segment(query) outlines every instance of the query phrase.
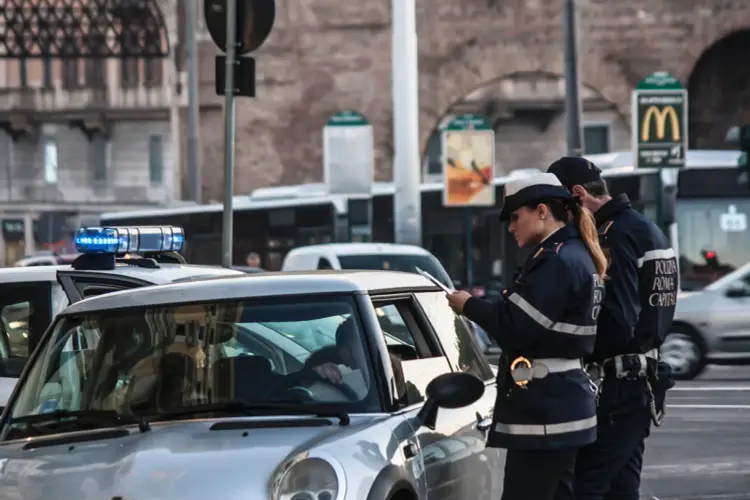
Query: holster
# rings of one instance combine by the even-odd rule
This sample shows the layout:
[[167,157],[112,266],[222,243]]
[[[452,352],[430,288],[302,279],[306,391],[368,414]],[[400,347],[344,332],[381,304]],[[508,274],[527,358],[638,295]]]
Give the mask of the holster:
[[653,393],[654,403],[657,414],[664,415],[666,396],[668,390],[675,386],[675,382],[673,378],[671,366],[664,361],[658,361],[655,369],[650,370],[649,377]]

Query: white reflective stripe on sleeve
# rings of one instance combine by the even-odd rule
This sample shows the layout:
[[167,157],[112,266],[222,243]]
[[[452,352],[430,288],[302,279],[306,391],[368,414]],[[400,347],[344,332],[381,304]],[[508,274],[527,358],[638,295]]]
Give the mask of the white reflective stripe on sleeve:
[[637,264],[638,268],[642,267],[646,261],[661,259],[675,258],[675,254],[674,249],[670,248],[664,249],[653,250],[645,252],[643,256],[637,260]]
[[547,329],[563,333],[577,335],[596,335],[596,326],[583,326],[566,323],[554,322],[548,318],[517,293],[513,293],[507,299],[517,306],[535,321]]
[[597,416],[570,422],[555,424],[543,424],[533,425],[496,423],[495,427],[495,431],[499,433],[514,435],[531,435],[535,436],[556,435],[585,430],[593,428],[597,425]]

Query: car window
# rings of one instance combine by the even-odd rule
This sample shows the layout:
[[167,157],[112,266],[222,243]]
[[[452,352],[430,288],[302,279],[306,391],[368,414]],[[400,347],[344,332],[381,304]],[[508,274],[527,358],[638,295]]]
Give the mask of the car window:
[[388,270],[416,273],[416,268],[419,268],[429,273],[436,278],[447,287],[452,288],[453,284],[440,263],[433,255],[419,255],[397,254],[388,255],[380,254],[365,254],[363,255],[339,255],[338,258],[342,269]]
[[[239,400],[262,403],[280,402],[303,405],[309,402],[340,408],[344,411],[380,411],[380,405],[354,301],[352,297],[298,298],[213,302],[162,307],[137,307],[63,317],[58,321],[20,389],[19,397],[12,405],[12,417],[54,410],[101,410],[132,411],[156,416],[172,410],[188,409],[194,405]],[[339,383],[327,382],[313,370],[323,363],[334,364],[342,377]],[[298,331],[323,339],[317,344],[326,346],[311,352],[292,339]]]
[[0,376],[15,378],[19,376],[32,350],[50,322],[51,316],[52,299],[50,294],[51,284],[46,282],[3,285],[0,291]]
[[456,369],[473,374],[482,380],[490,380],[495,377],[490,366],[465,319],[459,315],[455,314],[449,306],[444,293],[440,292],[419,293],[416,298],[430,321],[438,336],[444,351],[451,363]]
[[380,300],[376,298],[373,302],[389,353],[391,365],[394,373],[393,390],[396,397],[397,407],[409,406],[424,401],[426,386],[436,376],[450,371],[450,366],[446,357],[442,355],[438,342],[432,336],[426,325],[426,319],[420,312],[413,299]]

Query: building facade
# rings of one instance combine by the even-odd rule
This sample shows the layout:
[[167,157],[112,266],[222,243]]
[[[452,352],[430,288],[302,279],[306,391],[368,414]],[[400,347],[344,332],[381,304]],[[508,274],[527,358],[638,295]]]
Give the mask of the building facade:
[[[329,116],[344,108],[363,112],[375,129],[377,180],[392,179],[391,39],[390,0],[370,0],[365,4],[335,0],[277,0],[276,24],[268,41],[257,53],[257,98],[237,100],[236,194],[247,194],[257,187],[320,181],[322,177],[322,129]],[[497,135],[497,165],[501,171],[542,166],[565,152],[564,75],[561,2],[534,0],[416,0],[419,42],[420,128],[424,173],[429,176],[440,178],[439,143],[433,135],[439,125],[455,113],[470,111],[490,117]],[[749,66],[741,62],[750,49],[750,3],[740,0],[635,0],[626,4],[616,0],[578,1],[580,18],[580,68],[587,153],[630,149],[630,92],[642,78],[655,71],[668,71],[679,77],[690,92],[690,144],[692,148],[723,148],[724,133],[731,122],[750,121]],[[203,28],[201,47],[201,141],[205,201],[222,198],[223,176],[218,173],[223,157],[223,113],[221,103],[214,94],[214,49]]]
[[[174,139],[180,111],[186,104],[185,92],[179,92],[184,77],[174,55],[180,53],[177,13],[173,0],[161,0],[151,6],[159,25],[159,40],[152,42],[172,54],[170,58],[122,57],[92,58],[60,55],[22,58],[8,58],[9,36],[5,34],[4,57],[0,59],[0,221],[0,254],[5,256],[5,265],[10,265],[24,255],[43,249],[64,251],[70,247],[71,231],[82,222],[96,219],[100,212],[175,203],[179,198],[179,144]],[[13,6],[0,1],[6,23],[13,14]],[[34,0],[49,5],[50,0]],[[60,5],[73,3],[58,0]],[[146,10],[139,15],[152,15]]]

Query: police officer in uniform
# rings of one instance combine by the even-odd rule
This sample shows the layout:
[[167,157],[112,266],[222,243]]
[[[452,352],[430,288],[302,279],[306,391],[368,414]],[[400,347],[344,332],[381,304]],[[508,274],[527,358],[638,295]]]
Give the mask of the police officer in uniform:
[[673,384],[668,364],[658,361],[660,347],[672,323],[678,290],[677,257],[663,233],[656,225],[634,209],[626,195],[610,196],[600,170],[588,160],[576,157],[564,157],[552,164],[547,172],[554,173],[580,203],[594,213],[602,247],[610,262],[601,312],[599,316],[595,350],[587,359],[589,371],[600,385],[598,400],[598,437],[596,443],[581,449],[576,464],[576,500],[638,500],[645,439],[649,434],[652,421],[660,426],[667,391]]
[[504,482],[503,500],[567,500],[573,498],[574,465],[578,449],[593,442],[596,437],[596,388],[583,368],[582,358],[593,353],[596,330],[596,319],[602,297],[606,259],[599,245],[593,217],[573,200],[571,195],[553,174],[542,174],[508,183],[505,187],[505,202],[501,218],[510,222],[509,228],[521,247],[531,247],[531,255],[499,302],[489,302],[460,291],[447,295],[451,308],[479,325],[496,340],[503,353],[497,379],[498,395],[494,410],[492,427],[488,434],[487,446],[507,449]]

